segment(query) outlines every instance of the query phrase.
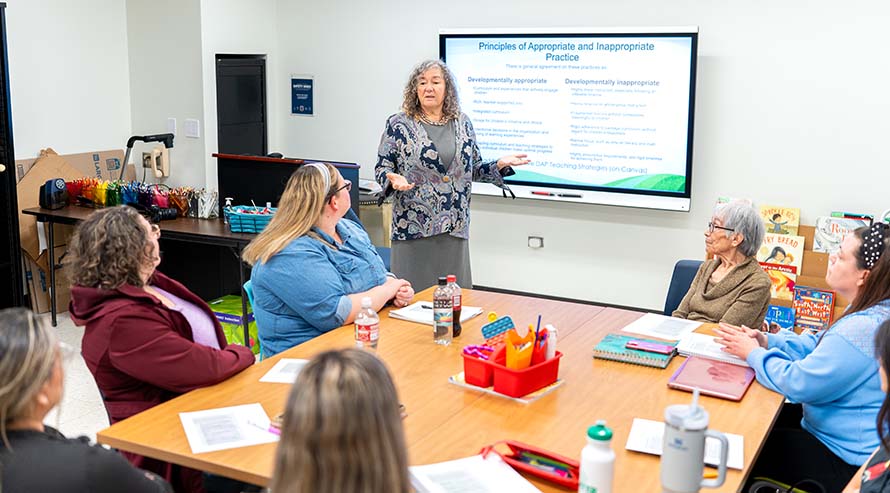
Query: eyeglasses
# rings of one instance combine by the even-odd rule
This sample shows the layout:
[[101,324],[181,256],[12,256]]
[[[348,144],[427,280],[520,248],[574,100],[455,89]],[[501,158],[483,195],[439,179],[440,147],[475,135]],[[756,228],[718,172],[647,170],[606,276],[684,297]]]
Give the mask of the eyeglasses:
[[161,234],[161,230],[158,224],[152,223],[150,223],[150,226],[151,232],[156,238],[160,238]]
[[731,232],[735,232],[734,228],[730,228],[719,226],[715,224],[712,221],[708,223],[708,232],[709,234],[713,233],[715,229],[718,229]]
[[352,182],[349,180],[344,179],[344,185],[336,189],[333,194],[334,195],[338,194],[341,190],[346,189],[347,191],[351,191]]

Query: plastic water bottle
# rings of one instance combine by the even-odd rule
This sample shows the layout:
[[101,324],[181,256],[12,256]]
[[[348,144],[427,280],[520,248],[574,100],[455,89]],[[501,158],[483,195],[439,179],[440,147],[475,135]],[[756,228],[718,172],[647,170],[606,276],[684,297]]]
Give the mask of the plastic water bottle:
[[595,425],[590,427],[587,432],[587,444],[581,452],[579,487],[578,493],[611,493],[612,489],[614,470],[615,454],[611,447],[612,431],[607,427],[605,420],[598,420]]
[[453,337],[458,337],[461,335],[462,329],[460,320],[462,308],[461,289],[456,280],[456,275],[447,275],[448,286],[452,291],[453,332]]
[[356,316],[355,321],[355,339],[356,347],[372,351],[376,351],[379,337],[379,317],[372,307],[372,299],[369,297],[363,297],[361,303],[361,309]]
[[451,290],[448,286],[446,277],[438,277],[438,285],[434,292],[434,342],[441,345],[448,345],[452,342],[453,316],[453,302]]

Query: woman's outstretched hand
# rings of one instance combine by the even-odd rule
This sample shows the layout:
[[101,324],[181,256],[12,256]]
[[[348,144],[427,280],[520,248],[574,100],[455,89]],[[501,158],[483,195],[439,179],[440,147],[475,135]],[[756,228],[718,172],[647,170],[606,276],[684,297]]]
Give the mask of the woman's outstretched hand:
[[405,177],[399,174],[393,173],[387,173],[386,176],[392,186],[395,190],[402,191],[406,191],[414,188],[415,184],[413,183],[409,183]]
[[512,154],[501,157],[497,163],[498,170],[508,166],[518,166],[527,164],[531,161],[527,158],[527,154]]

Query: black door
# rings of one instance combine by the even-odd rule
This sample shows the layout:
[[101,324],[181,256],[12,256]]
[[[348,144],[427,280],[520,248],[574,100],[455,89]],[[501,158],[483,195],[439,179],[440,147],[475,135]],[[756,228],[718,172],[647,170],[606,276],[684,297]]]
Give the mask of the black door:
[[217,90],[218,152],[232,154],[267,155],[265,56],[256,55],[217,55],[216,60]]
[[24,305],[22,261],[19,236],[17,200],[11,112],[9,103],[10,97],[8,75],[8,63],[6,39],[5,3],[0,3],[0,46],[3,50],[0,54],[0,308]]

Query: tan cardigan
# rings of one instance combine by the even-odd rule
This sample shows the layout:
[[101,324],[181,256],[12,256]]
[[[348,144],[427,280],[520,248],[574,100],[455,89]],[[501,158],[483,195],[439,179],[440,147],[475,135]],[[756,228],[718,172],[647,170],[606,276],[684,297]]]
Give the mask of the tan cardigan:
[[710,276],[720,264],[720,260],[708,260],[701,265],[689,289],[678,307],[672,314],[675,317],[704,322],[724,322],[759,329],[764,319],[770,299],[771,282],[768,276],[762,269],[755,258],[751,257],[734,268],[718,283],[708,287]]

